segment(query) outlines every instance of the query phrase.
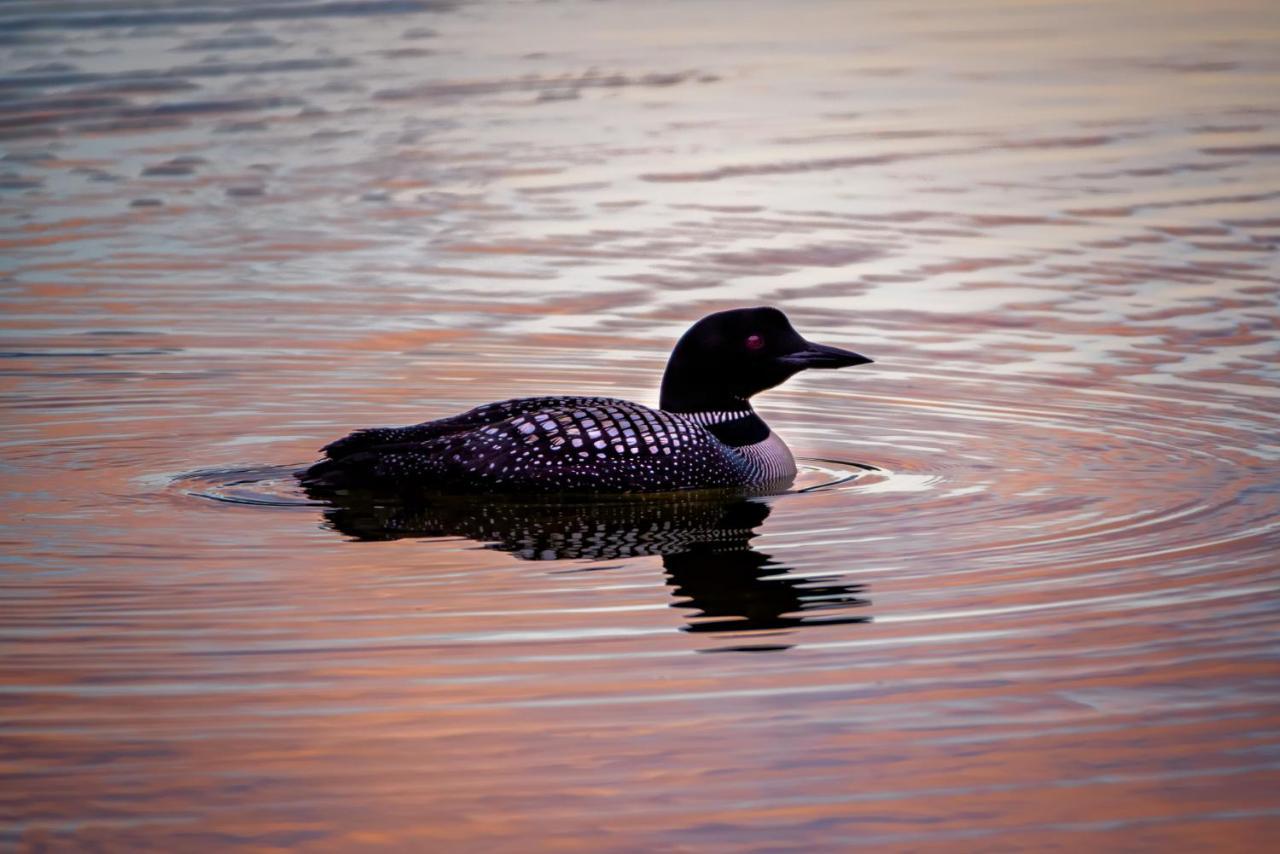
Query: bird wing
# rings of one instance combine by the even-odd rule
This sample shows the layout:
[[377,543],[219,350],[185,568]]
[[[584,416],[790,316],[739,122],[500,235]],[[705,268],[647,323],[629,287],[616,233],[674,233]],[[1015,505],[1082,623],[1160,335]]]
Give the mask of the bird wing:
[[402,445],[427,442],[431,440],[488,426],[524,414],[541,410],[600,405],[618,402],[611,398],[562,396],[512,399],[483,405],[457,415],[403,427],[384,427],[361,429],[326,445],[321,449],[327,459],[336,461],[360,452],[368,451],[380,446]]
[[409,487],[448,492],[511,493],[570,493],[662,491],[741,484],[743,461],[700,425],[678,416],[625,401],[605,398],[538,398],[493,404],[451,419],[381,433],[384,442],[370,440],[361,448],[315,465],[302,476],[303,484],[315,487]]

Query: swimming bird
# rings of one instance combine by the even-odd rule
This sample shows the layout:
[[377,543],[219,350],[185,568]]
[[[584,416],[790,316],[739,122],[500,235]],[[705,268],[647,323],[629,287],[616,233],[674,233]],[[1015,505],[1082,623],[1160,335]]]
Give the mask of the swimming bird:
[[359,430],[322,448],[326,458],[298,475],[303,485],[314,490],[361,488],[460,494],[654,493],[701,489],[730,489],[760,494],[785,489],[798,473],[790,450],[753,409],[749,398],[808,368],[836,368],[869,363],[873,360],[847,350],[809,342],[799,335],[782,312],[771,306],[720,311],[698,320],[676,343],[663,374],[659,409],[609,397],[565,396],[522,398],[486,404],[454,416],[410,426]]

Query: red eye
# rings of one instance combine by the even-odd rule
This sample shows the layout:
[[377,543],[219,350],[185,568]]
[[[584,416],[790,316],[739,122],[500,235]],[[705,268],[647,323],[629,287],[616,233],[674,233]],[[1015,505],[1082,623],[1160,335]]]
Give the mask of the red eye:
[[752,334],[746,338],[745,343],[746,347],[750,350],[758,350],[764,347],[765,345],[764,339],[758,335]]

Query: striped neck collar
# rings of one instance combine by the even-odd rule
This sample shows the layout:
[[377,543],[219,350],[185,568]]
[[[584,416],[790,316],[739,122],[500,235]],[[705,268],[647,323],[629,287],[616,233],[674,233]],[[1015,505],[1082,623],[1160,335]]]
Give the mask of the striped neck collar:
[[748,409],[730,411],[722,410],[677,413],[682,417],[705,427],[742,419],[756,415],[752,409]]
[[768,437],[770,429],[748,404],[745,409],[719,410],[710,410],[694,412],[680,412],[675,414],[704,428],[725,444],[735,447],[740,447],[761,441]]

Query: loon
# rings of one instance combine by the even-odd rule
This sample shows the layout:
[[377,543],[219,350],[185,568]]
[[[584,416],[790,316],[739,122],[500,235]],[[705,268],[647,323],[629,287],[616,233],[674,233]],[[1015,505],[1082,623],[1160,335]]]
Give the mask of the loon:
[[615,398],[579,396],[532,397],[485,404],[461,414],[411,426],[362,429],[323,447],[325,458],[297,476],[311,490],[374,489],[459,494],[653,493],[701,489],[733,489],[759,493],[786,489],[798,473],[791,451],[755,412],[748,399],[808,368],[836,368],[869,363],[873,360],[850,351],[805,341],[778,308],[760,307],[715,312],[698,321],[676,342],[663,375],[658,409]]

